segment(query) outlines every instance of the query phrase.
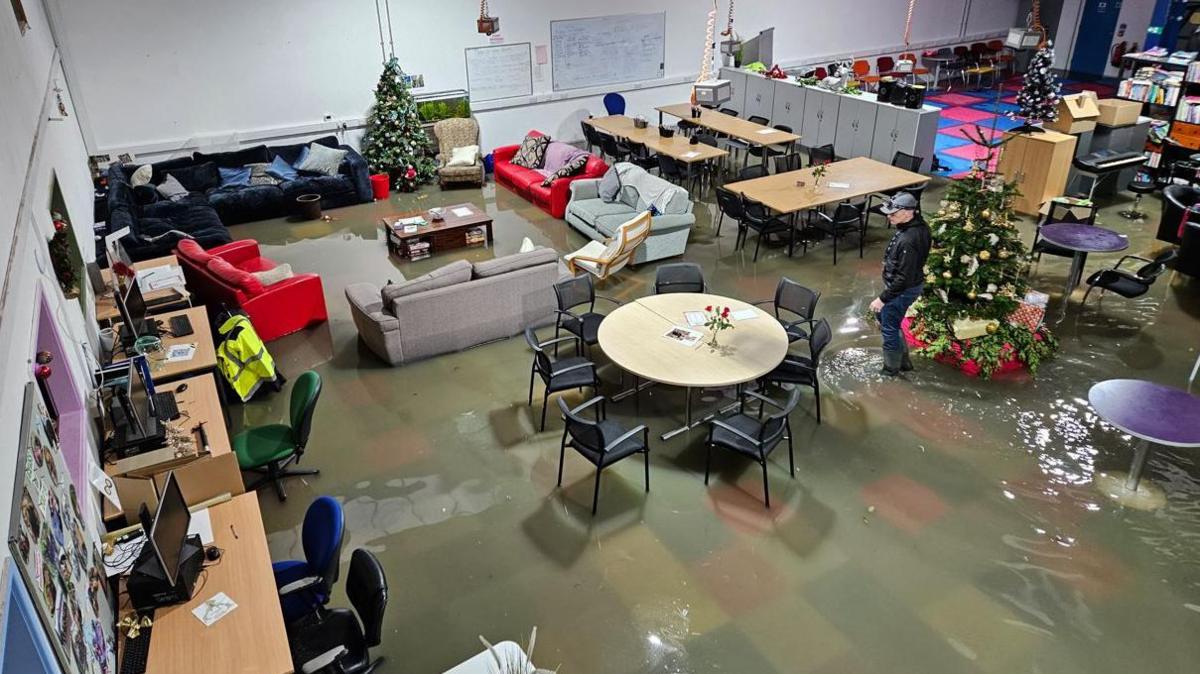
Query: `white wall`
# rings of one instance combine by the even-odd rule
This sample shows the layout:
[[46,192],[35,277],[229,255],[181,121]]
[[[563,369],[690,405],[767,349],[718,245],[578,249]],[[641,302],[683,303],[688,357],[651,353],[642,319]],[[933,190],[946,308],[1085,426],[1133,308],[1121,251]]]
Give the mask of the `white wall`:
[[[85,259],[91,259],[92,189],[84,142],[48,28],[40,3],[24,2],[31,26],[26,35],[21,35],[8,7],[0,8],[0,120],[0,208],[0,382],[0,530],[7,533],[13,487],[24,386],[31,378],[36,325],[42,291],[46,294],[53,314],[57,317],[64,341],[71,342],[70,353],[56,355],[53,367],[70,369],[77,383],[84,383],[88,370],[82,345],[88,340],[78,302],[65,300],[55,280],[46,244],[53,231],[49,212],[52,178],[56,174]],[[57,118],[57,104],[50,90],[57,85],[62,89],[69,116],[63,121],[48,121],[52,111]],[[7,545],[0,555],[8,556]]]
[[[47,0],[55,10],[71,82],[86,114],[85,130],[95,151],[130,149],[164,152],[247,143],[288,130],[316,132],[326,114],[355,126],[367,111],[381,66],[374,0],[332,2],[312,0],[210,0],[200,3],[183,0],[126,0],[118,12],[111,3]],[[396,52],[406,72],[425,75],[426,92],[466,87],[463,48],[490,44],[494,40],[548,45],[550,20],[608,14],[667,11],[666,80],[694,77],[700,63],[708,4],[700,0],[612,0],[602,3],[562,0],[529,0],[494,3],[503,31],[491,39],[475,32],[476,4],[467,1],[424,3],[391,1]],[[868,55],[901,47],[906,3],[901,0],[855,0],[832,8],[827,0],[760,0],[737,5],[737,28],[745,38],[774,25],[776,61],[789,65],[825,60],[834,55]],[[486,147],[514,141],[534,126],[553,133],[562,127],[578,138],[577,111],[601,112],[600,95],[552,101],[549,66],[535,67],[535,100],[516,109],[478,110]],[[970,34],[1004,31],[1015,22],[1017,0],[921,0],[914,16],[912,42],[951,41]],[[690,89],[681,84],[628,95],[631,113],[650,113],[654,105],[684,99]],[[720,1],[717,24],[722,28],[728,3]]]

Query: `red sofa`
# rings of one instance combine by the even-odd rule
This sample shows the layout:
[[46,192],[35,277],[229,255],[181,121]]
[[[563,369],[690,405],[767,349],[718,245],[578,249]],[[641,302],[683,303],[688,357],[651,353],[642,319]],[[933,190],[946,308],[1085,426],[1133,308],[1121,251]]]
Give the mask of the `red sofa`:
[[[496,148],[493,152],[493,168],[496,181],[522,197],[530,201],[554,217],[562,219],[570,196],[569,183],[579,179],[598,179],[608,171],[608,165],[600,158],[591,154],[582,173],[554,180],[550,186],[542,186],[544,176],[534,170],[511,164],[511,160],[521,145],[518,144]],[[531,130],[528,135],[541,136],[545,134]]]
[[184,272],[190,290],[201,302],[218,310],[222,307],[231,309],[238,308],[245,311],[262,341],[269,341],[298,331],[310,325],[327,321],[327,313],[323,287],[319,276],[311,273],[300,274],[265,287],[252,273],[272,269],[276,266],[275,262],[260,255],[258,244],[253,240],[240,240],[206,250],[194,241],[186,238],[178,243],[175,254]]

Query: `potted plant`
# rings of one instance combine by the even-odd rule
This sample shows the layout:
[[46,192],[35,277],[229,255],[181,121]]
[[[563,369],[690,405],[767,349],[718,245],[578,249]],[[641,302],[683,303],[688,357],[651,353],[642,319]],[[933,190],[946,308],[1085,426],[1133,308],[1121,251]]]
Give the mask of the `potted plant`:
[[729,317],[730,313],[730,307],[715,307],[710,305],[705,307],[705,311],[707,319],[704,325],[712,332],[708,344],[714,347],[718,346],[718,338],[721,331],[734,328],[733,324]]

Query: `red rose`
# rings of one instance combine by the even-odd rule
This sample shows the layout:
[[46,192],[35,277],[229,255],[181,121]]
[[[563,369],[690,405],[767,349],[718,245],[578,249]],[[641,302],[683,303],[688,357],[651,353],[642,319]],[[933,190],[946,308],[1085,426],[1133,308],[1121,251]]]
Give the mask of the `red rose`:
[[712,312],[712,306],[710,305],[705,307],[705,311],[708,312]]
[[729,313],[729,308],[725,307],[722,312],[722,317],[728,317]]

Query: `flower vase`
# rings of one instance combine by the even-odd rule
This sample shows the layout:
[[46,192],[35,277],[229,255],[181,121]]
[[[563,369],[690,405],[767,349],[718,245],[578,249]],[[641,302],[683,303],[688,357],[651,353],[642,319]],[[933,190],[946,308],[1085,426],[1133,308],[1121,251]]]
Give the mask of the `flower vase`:
[[713,330],[710,338],[708,341],[708,345],[715,348],[719,347],[719,343],[718,339],[720,332],[719,330]]

